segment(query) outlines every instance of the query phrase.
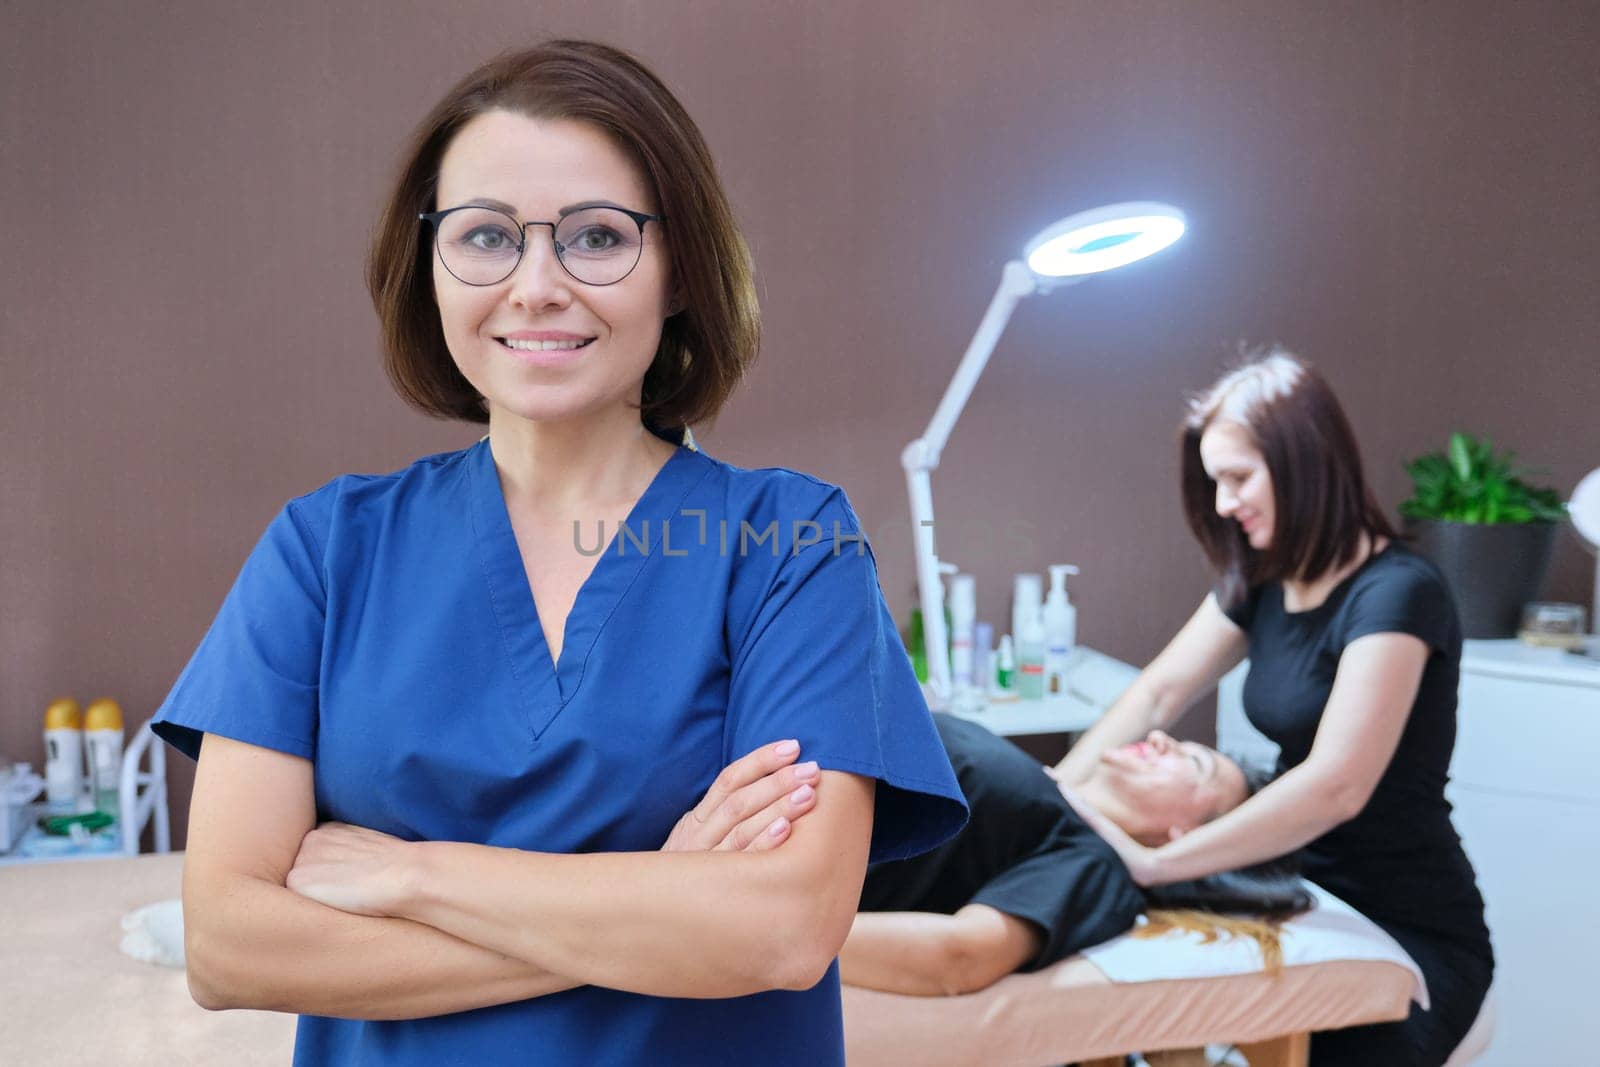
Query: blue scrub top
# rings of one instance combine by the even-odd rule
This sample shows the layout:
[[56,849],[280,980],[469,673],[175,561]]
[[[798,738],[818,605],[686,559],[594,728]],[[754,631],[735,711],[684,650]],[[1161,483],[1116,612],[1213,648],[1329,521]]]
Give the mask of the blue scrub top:
[[[207,731],[312,760],[318,821],[339,820],[413,840],[448,840],[555,853],[657,850],[726,764],[767,742],[797,737],[804,760],[877,779],[871,862],[910,856],[935,847],[962,827],[968,811],[888,612],[855,514],[841,489],[787,469],[743,470],[682,446],[668,460],[595,563],[568,616],[559,663],[551,663],[487,439],[465,450],[426,457],[391,475],[347,475],[287,504],[268,527],[154,722],[156,734],[194,758]],[[844,1064],[838,962],[815,988],[717,1000],[660,998],[590,986],[516,1003],[414,1021],[369,1021],[300,1017],[295,1064],[609,1064],[729,1062]],[[591,523],[577,543],[598,552],[602,540]]]

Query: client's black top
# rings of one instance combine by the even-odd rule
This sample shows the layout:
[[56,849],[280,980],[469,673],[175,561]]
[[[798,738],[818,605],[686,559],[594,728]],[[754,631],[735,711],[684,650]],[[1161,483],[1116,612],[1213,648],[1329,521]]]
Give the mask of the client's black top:
[[1285,611],[1281,582],[1268,582],[1251,589],[1242,602],[1224,610],[1248,634],[1250,666],[1243,692],[1244,709],[1251,722],[1280,747],[1279,773],[1304,761],[1310,752],[1344,649],[1366,635],[1391,632],[1417,636],[1431,648],[1421,683],[1394,756],[1363,811],[1307,846],[1302,861],[1302,873],[1382,925],[1396,924],[1437,936],[1488,958],[1489,942],[1473,871],[1454,828],[1444,791],[1456,732],[1457,689],[1462,637],[1454,605],[1444,580],[1432,564],[1400,543],[1392,543],[1344,579],[1319,607],[1299,612]]
[[937,712],[934,719],[972,814],[964,830],[936,849],[916,857],[872,865],[868,869],[860,906],[861,911],[921,911],[952,914],[970,902],[984,904],[1036,925],[1044,934],[1043,948],[1022,970],[1033,971],[1129,930],[1145,906],[1144,897],[1111,847],[1083,823],[1036,760],[980,725]]

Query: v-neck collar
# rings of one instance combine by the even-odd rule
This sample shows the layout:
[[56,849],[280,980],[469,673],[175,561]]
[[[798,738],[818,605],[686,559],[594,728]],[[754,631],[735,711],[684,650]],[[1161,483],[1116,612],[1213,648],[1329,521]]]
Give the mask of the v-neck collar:
[[705,476],[710,462],[702,453],[681,445],[665,462],[630,511],[624,523],[637,537],[650,530],[644,550],[632,538],[618,545],[620,530],[614,531],[580,589],[567,616],[561,653],[554,667],[510,517],[487,437],[468,450],[466,466],[470,482],[471,516],[479,556],[491,604],[511,670],[523,694],[536,738],[579,689],[589,655],[608,620],[647,561],[659,552],[662,525],[672,517],[687,494]]

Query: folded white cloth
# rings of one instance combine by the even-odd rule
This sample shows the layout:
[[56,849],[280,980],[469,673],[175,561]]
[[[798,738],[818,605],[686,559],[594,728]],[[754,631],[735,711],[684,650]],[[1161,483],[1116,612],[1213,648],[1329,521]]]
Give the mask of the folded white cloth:
[[[1125,934],[1081,953],[1115,983],[1204,978],[1253,973],[1264,969],[1258,945],[1248,938],[1226,936],[1206,945],[1198,932],[1175,930],[1154,938],[1138,938]],[[1393,938],[1352,907],[1314,883],[1304,883],[1317,902],[1312,910],[1286,921],[1279,932],[1284,967],[1342,960],[1386,960],[1407,968],[1414,977],[1413,999],[1426,1010],[1430,1002],[1421,970]]]
[[181,899],[171,899],[144,906],[123,916],[120,923],[125,932],[119,947],[123,953],[142,962],[181,969],[185,967],[183,923]]

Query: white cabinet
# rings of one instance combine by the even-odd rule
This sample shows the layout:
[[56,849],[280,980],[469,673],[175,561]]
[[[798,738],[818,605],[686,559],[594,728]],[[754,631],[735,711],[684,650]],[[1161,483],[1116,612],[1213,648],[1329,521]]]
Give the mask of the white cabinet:
[[1498,1021],[1491,1048],[1474,1064],[1483,1067],[1581,1063],[1594,1054],[1590,1018],[1594,970],[1600,965],[1600,925],[1594,922],[1600,878],[1600,662],[1507,641],[1468,641],[1463,655],[1456,745],[1447,795],[1455,807],[1454,820],[1479,879],[1497,959],[1494,991]]

